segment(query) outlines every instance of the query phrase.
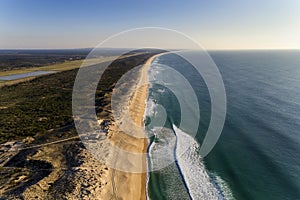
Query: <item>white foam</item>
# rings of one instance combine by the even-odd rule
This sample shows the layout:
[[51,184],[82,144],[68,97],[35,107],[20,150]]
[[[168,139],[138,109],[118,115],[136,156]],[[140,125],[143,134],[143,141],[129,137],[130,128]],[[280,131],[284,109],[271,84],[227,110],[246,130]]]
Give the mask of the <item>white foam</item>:
[[214,182],[217,186],[221,190],[223,195],[226,200],[235,200],[235,198],[234,198],[229,186],[222,178],[215,173],[210,173],[210,175],[212,178]]
[[217,190],[212,183],[203,163],[202,162],[200,157],[197,152],[199,149],[199,144],[192,137],[181,130],[174,125],[173,124],[173,128],[177,137],[177,142],[176,157],[181,172],[183,176],[192,199],[204,199],[211,200],[220,199],[224,199],[224,198],[221,192]]
[[[222,199],[233,199],[229,188],[225,182],[220,177],[215,175],[215,183],[213,183],[197,151],[199,150],[199,145],[195,139],[175,126],[173,124],[173,128],[175,132],[165,129],[157,131],[155,127],[151,130],[159,140],[159,142],[154,142],[150,145],[148,150],[149,158],[149,167],[148,172],[152,169],[159,169],[159,167],[164,165],[174,159],[174,150],[177,161],[177,164],[185,183],[191,198],[196,200],[201,199],[209,200]],[[164,70],[159,63],[159,59],[155,57],[148,72],[150,85],[152,89],[152,83],[159,79],[160,73]],[[147,105],[146,107],[145,116],[153,116],[155,113],[155,109],[157,105],[154,100],[148,97]],[[147,176],[147,199],[150,199],[148,192],[149,178]],[[175,188],[173,188],[172,194],[176,195],[180,191],[173,192]],[[160,89],[155,92],[162,93],[165,91]],[[159,149],[165,148],[163,155]],[[168,84],[163,82],[163,86]],[[222,190],[218,190],[219,187]]]
[[[159,170],[159,172],[164,179],[162,184],[163,190],[163,194],[166,199],[187,199],[188,195],[187,191],[184,186],[182,179],[177,166],[174,162],[175,161],[174,152],[175,145],[176,141],[176,138],[172,129],[166,128],[156,127],[151,130],[155,133],[155,140],[151,144],[149,148],[149,152],[150,164],[149,168],[152,170]],[[146,198],[150,199],[149,196]]]
[[161,94],[165,92],[165,89],[158,89],[157,92]]
[[145,117],[148,116],[153,116],[154,114],[156,104],[155,103],[153,99],[148,99],[148,100],[146,104]]

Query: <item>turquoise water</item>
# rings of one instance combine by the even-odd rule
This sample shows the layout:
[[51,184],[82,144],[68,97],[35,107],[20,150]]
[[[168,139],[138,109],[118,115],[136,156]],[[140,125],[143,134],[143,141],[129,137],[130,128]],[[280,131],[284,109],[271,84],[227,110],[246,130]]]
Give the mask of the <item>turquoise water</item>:
[[54,73],[56,73],[56,71],[35,71],[33,72],[29,72],[20,74],[16,74],[4,76],[0,76],[0,80],[4,81],[13,80],[24,78],[35,76],[44,75]]
[[[171,144],[165,155],[166,159],[173,156],[178,160],[166,168],[150,173],[148,196],[152,199],[275,199],[300,199],[300,70],[300,51],[233,51],[223,52],[209,52],[218,67],[223,78],[227,96],[227,116],[222,134],[217,144],[207,157],[202,159],[199,155],[199,147],[207,130],[210,120],[210,99],[207,87],[203,80],[187,62],[175,55],[169,54],[163,55],[157,58],[152,65],[149,74],[152,78],[152,86],[149,90],[148,109],[153,110],[154,116],[157,105],[161,104],[166,109],[167,119],[164,125],[167,129],[158,134],[154,127],[146,127],[156,133],[156,137],[152,136],[149,151],[150,156],[149,167],[155,165],[155,149],[167,144]],[[197,94],[201,118],[198,131],[195,138],[189,136],[189,129],[181,130],[177,128],[180,122],[181,115],[178,102],[174,94],[163,85],[154,85],[155,79],[168,76],[161,67],[156,64],[165,64],[177,70],[188,80]],[[187,146],[191,147],[188,152],[179,156],[181,147]],[[193,121],[195,113],[191,107],[190,120]],[[169,84],[177,84],[171,76]],[[184,90],[184,86],[176,85],[180,89]]]

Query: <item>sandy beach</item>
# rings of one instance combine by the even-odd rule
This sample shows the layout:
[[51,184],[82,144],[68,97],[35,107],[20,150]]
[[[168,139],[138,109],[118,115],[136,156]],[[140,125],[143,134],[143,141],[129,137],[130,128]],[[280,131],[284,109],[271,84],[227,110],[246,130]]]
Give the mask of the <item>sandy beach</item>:
[[[117,199],[146,199],[146,183],[147,173],[133,173],[120,171],[115,169],[109,168],[109,176],[111,177],[111,181],[108,186],[106,186],[107,189],[104,193],[104,198],[111,198],[112,196]],[[146,104],[146,100],[148,96],[148,72],[150,65],[154,58],[154,57],[149,58],[139,71],[138,79],[138,84],[131,89],[131,100],[129,103],[129,110],[130,116],[133,122],[140,127],[143,127],[143,120]],[[120,131],[118,127],[114,123],[110,128],[110,132],[112,132],[112,136],[111,140],[120,148],[127,151],[132,152],[138,153],[142,154],[147,152],[148,143],[146,138],[137,138]],[[134,162],[142,162],[143,169],[147,169],[147,164],[146,157],[141,157],[141,160],[137,160]],[[130,158],[124,156],[120,156],[117,161],[121,163],[129,162]]]

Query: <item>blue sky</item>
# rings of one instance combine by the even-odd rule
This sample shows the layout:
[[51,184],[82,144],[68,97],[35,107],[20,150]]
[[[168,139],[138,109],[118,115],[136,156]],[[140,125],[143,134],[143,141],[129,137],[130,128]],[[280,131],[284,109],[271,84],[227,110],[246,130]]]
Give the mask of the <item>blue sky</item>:
[[0,48],[77,48],[92,47],[111,35],[128,29],[148,26],[163,27],[178,30],[192,37],[208,49],[277,49],[300,48],[300,1],[296,0],[224,0],[220,1],[214,0],[199,0],[179,1],[156,0],[152,1],[140,0],[132,1],[128,0],[115,1],[89,0],[73,1],[43,0],[1,0],[0,5]]

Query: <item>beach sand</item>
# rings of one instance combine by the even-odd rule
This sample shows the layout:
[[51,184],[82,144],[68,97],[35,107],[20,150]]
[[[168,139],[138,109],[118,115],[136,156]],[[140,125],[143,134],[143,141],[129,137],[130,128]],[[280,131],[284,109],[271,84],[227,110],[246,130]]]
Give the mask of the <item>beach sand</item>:
[[[106,186],[106,190],[103,195],[104,199],[114,197],[112,198],[119,199],[129,200],[136,199],[146,199],[146,185],[147,173],[132,173],[128,172],[120,171],[116,169],[109,168],[109,174],[111,178],[111,182]],[[149,58],[142,68],[140,70],[138,78],[139,78],[139,82],[136,87],[131,89],[131,100],[129,103],[129,111],[131,119],[134,123],[140,127],[143,127],[143,121],[146,104],[146,100],[148,96],[148,71],[151,63],[155,56]],[[140,153],[147,153],[147,147],[148,145],[147,138],[137,138],[120,131],[118,127],[114,123],[110,128],[110,132],[112,132],[111,140],[120,148],[127,151],[131,152]],[[141,156],[140,160],[132,160],[125,156],[119,156],[116,162],[122,163],[129,162],[134,162],[127,165],[128,166],[136,166],[135,163],[142,163],[143,172],[147,170],[147,165],[146,156]]]

